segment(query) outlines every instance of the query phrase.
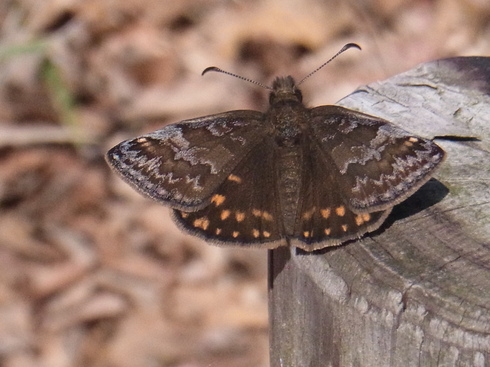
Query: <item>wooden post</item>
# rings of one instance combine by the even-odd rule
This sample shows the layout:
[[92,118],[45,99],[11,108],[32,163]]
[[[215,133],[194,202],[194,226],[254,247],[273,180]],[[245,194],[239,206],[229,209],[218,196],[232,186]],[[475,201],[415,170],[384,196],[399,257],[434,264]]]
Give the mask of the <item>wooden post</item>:
[[[402,75],[407,86],[415,88],[425,104],[443,105],[434,113],[445,122],[448,132],[433,135],[455,135],[451,131],[468,129],[468,136],[478,137],[481,141],[441,140],[437,142],[447,151],[447,159],[435,177],[410,198],[397,206],[381,228],[363,239],[315,253],[306,253],[293,248],[280,248],[269,252],[269,284],[271,355],[271,367],[374,366],[378,367],[407,366],[490,366],[490,99],[487,95],[490,77],[490,62],[488,58],[455,58],[426,64]],[[435,125],[433,129],[444,132],[444,126]],[[448,94],[449,101],[441,97],[441,90]],[[418,82],[408,79],[411,72]],[[381,83],[376,85],[375,93],[380,90]],[[449,96],[453,91],[460,99]],[[381,117],[393,120],[387,113]],[[415,133],[409,126],[401,126]],[[430,96],[433,91],[438,98]]]

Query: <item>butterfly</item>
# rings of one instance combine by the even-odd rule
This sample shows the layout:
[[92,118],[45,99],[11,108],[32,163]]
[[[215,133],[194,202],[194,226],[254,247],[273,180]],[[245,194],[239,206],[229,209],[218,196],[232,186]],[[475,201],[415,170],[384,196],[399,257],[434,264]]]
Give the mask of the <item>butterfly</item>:
[[[427,181],[444,159],[445,152],[431,140],[412,135],[381,118],[333,105],[308,108],[303,104],[301,91],[297,85],[291,76],[276,78],[272,84],[267,111],[237,110],[187,120],[172,124],[154,132],[120,143],[108,151],[106,158],[110,166],[129,184],[144,195],[173,208],[173,218],[182,229],[213,244],[273,248],[288,245],[311,251],[340,244],[360,237],[379,228],[395,205],[409,197]],[[359,46],[347,43],[331,60],[346,49]],[[213,66],[205,70],[219,71],[236,76]]]

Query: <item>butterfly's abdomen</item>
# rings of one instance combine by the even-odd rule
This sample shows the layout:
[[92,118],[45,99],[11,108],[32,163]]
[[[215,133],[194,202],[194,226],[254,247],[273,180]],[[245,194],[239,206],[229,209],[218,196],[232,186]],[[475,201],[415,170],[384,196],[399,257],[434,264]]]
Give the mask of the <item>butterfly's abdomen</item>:
[[295,228],[295,223],[297,216],[297,212],[299,204],[301,184],[301,167],[302,157],[301,148],[297,147],[283,147],[276,150],[277,158],[277,172],[278,182],[279,203],[283,219],[283,225],[284,231],[287,236],[292,236]]

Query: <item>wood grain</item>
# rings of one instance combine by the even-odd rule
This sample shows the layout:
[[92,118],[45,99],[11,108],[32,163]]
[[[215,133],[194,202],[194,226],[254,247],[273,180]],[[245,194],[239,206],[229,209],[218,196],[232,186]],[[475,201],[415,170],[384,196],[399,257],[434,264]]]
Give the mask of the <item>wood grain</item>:
[[427,137],[444,137],[436,140],[447,152],[447,160],[433,178],[409,199],[398,205],[380,230],[359,240],[320,252],[308,254],[295,249],[283,248],[271,251],[269,255],[269,288],[272,367],[341,366],[490,366],[490,99],[488,95],[490,75],[490,58],[455,58],[431,62],[382,82],[363,87],[342,101],[343,105],[377,115],[399,124],[402,128]]

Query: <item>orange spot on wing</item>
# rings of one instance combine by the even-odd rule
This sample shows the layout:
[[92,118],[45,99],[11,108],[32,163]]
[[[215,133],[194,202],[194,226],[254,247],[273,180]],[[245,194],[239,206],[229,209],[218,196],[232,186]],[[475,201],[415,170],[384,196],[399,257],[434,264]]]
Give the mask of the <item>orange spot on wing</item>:
[[368,213],[363,214],[361,215],[364,222],[368,222],[371,218],[371,215]]
[[224,210],[221,212],[220,219],[223,220],[227,219],[230,215],[231,214],[230,210]]
[[328,219],[331,213],[331,210],[327,208],[328,209],[322,209],[320,212],[323,218]]
[[202,228],[203,230],[207,230],[208,227],[210,223],[210,221],[205,217],[201,218],[195,219],[193,223],[194,227],[198,228]]
[[213,196],[211,200],[212,203],[215,203],[216,206],[219,206],[225,201],[226,197],[222,195],[218,194],[217,194]]
[[235,216],[237,222],[242,222],[245,218],[245,213],[241,212],[237,212],[236,211]]
[[228,176],[228,180],[238,183],[242,183],[242,179],[239,177],[235,175],[231,174]]
[[341,217],[345,215],[346,211],[344,206],[340,206],[335,209],[336,214]]

